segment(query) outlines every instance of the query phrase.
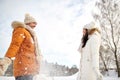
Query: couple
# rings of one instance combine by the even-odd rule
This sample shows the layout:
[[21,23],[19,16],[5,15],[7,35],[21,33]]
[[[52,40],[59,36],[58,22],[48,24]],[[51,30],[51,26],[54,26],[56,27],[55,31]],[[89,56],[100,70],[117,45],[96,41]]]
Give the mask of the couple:
[[100,32],[100,28],[98,28],[94,22],[92,22],[84,26],[83,31],[83,35],[80,46],[79,46],[78,50],[81,54],[80,67],[79,72],[79,76],[78,74],[77,80],[103,80],[103,77],[99,70],[99,51],[101,39]]
[[[39,48],[37,39],[34,31],[32,30],[36,27],[37,23],[35,19],[31,16],[27,14],[25,17],[24,22],[24,23],[17,21],[12,22],[12,28],[14,29],[13,31],[12,40],[10,45],[5,56],[1,61],[0,59],[0,76],[4,74],[8,67],[11,63],[12,62],[12,58],[15,57],[13,70],[14,72],[15,80],[33,80],[33,77],[39,73],[40,64],[41,54]],[[78,77],[78,80],[102,80],[102,76],[99,71],[99,56],[100,38],[100,30],[96,27],[94,23],[93,23],[86,25],[83,30],[83,36],[80,48],[79,47],[79,51],[81,54],[81,58],[80,73]]]
[[0,60],[0,76],[4,75],[4,74],[8,67],[12,62],[12,59],[15,58],[13,64],[13,70],[15,78],[15,80],[33,80],[33,77],[39,73],[40,68],[40,64],[41,54],[38,43],[37,38],[33,29],[36,27],[37,23],[35,19],[31,16],[28,14],[25,15],[24,23],[19,21],[13,21],[11,25],[13,29],[12,38],[11,44],[10,45],[6,53],[4,58]]

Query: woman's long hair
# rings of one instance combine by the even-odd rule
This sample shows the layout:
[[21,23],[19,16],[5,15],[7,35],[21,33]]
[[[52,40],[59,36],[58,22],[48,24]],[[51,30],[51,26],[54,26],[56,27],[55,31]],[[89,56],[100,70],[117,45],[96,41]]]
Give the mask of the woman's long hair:
[[83,34],[82,41],[82,48],[84,48],[87,42],[88,38],[88,31],[89,30],[85,29],[86,30],[86,34],[84,36]]

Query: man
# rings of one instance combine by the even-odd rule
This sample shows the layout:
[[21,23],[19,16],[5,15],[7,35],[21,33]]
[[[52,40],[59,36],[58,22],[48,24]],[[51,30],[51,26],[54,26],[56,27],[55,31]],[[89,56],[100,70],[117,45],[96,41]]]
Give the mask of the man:
[[0,74],[3,75],[4,75],[4,74],[8,67],[11,63],[11,58],[15,57],[13,70],[15,78],[15,80],[33,80],[33,76],[34,76],[39,73],[40,63],[40,52],[37,39],[34,31],[32,30],[36,27],[37,23],[35,19],[31,16],[28,14],[25,15],[24,23],[17,21],[12,22],[12,28],[14,29],[13,31],[12,40],[9,48],[8,49],[8,50],[4,58],[5,59],[0,60]]

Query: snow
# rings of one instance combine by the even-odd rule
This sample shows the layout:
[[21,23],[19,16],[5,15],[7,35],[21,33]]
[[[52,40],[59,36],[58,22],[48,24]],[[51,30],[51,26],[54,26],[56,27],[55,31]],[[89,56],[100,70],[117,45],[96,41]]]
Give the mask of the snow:
[[[37,78],[36,80],[76,80],[76,78],[72,77],[53,77],[51,78],[40,79],[39,77],[39,79]],[[120,80],[120,78],[112,77],[106,77],[102,80]],[[14,77],[0,77],[0,80],[15,80]]]
[[[35,77],[34,80],[76,80],[78,73],[74,75],[71,76],[64,76],[64,77],[62,76],[61,77],[46,77],[45,75],[40,75],[39,77],[38,75]],[[107,75],[105,75],[103,80],[120,80],[120,78],[119,78],[116,76],[117,75],[115,71],[109,71],[107,74]],[[0,77],[0,80],[15,80],[14,77],[6,77],[6,76],[2,76]],[[109,74],[108,73],[109,73]],[[109,75],[109,76],[108,76]]]
[[[76,80],[76,77],[69,76],[71,77],[56,77],[46,78],[42,79],[44,78],[39,79],[41,78],[38,79],[37,77],[37,80]],[[120,78],[114,77],[104,77],[104,80],[120,80]],[[2,77],[4,76],[0,77],[0,80],[15,80],[14,77]]]
[[[68,77],[53,77],[49,78],[51,77],[45,78],[37,78],[37,80],[76,80],[76,77],[70,76]],[[104,77],[104,80],[120,80],[120,78],[114,77]],[[2,77],[4,76],[0,77],[0,80],[15,80],[14,77]]]

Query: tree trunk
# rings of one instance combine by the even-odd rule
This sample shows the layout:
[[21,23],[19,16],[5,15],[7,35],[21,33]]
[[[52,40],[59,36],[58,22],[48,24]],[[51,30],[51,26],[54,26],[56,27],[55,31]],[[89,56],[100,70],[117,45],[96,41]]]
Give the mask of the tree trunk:
[[111,26],[112,38],[113,43],[115,50],[114,48],[114,53],[116,65],[118,74],[118,77],[120,77],[120,74],[119,63],[117,56],[117,46],[116,45],[118,44],[115,44],[114,33],[113,25],[110,19],[109,21]]
[[115,49],[115,56],[114,54],[115,58],[116,66],[117,67],[118,77],[120,77],[120,72],[119,63],[117,57],[117,52],[116,54],[117,51]]
[[100,56],[104,66],[106,72],[107,70],[108,72],[108,69],[104,59],[103,58],[102,53],[100,51]]

